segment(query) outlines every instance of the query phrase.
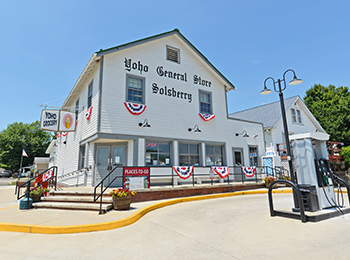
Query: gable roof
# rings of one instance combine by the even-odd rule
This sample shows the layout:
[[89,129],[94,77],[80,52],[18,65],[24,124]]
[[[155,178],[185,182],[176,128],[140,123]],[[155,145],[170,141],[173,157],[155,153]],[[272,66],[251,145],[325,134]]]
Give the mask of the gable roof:
[[[282,117],[281,110],[281,106],[279,101],[275,102],[266,104],[252,108],[237,112],[230,114],[229,113],[229,117],[237,119],[244,119],[259,122],[263,124],[264,128],[270,128],[274,126]],[[284,100],[285,108],[286,112],[293,104],[297,100],[298,96],[294,96]]]
[[93,71],[99,63],[101,56],[138,45],[141,44],[158,39],[172,35],[177,35],[181,39],[212,69],[216,72],[219,76],[227,85],[225,85],[226,91],[230,91],[235,89],[235,86],[214,66],[199,50],[180,33],[179,29],[174,29],[174,30],[166,32],[134,41],[128,43],[105,49],[101,49],[93,54],[89,60],[69,94],[64,102],[63,107],[67,107],[70,102],[74,102],[73,100],[77,94],[78,91],[84,86],[85,82],[89,75],[91,71]]
[[[270,103],[266,104],[249,109],[229,114],[229,118],[241,119],[259,122],[263,124],[264,128],[268,129],[273,128],[276,124],[282,120],[281,108],[280,101]],[[304,110],[308,112],[308,116],[312,122],[324,132],[322,127],[314,117],[301,99],[299,95],[284,99],[285,110],[286,112],[298,101],[300,101],[299,105],[300,104],[303,106]]]
[[134,41],[124,44],[109,48],[104,50],[100,48],[100,51],[96,52],[96,56],[98,57],[127,48],[128,48],[151,41],[172,35],[177,35],[206,63],[226,82],[228,86],[225,86],[228,92],[229,91],[234,90],[235,86],[214,66],[197,48],[180,33],[179,29],[174,29],[174,30],[166,32]]

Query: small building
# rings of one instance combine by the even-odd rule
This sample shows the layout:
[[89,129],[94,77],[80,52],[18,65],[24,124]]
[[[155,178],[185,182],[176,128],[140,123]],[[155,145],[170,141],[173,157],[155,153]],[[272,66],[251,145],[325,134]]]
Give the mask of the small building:
[[49,158],[47,157],[35,157],[33,162],[34,170],[34,175],[39,174],[43,172],[49,168]]
[[[149,166],[164,173],[171,166],[209,166],[213,165],[224,166],[240,165],[245,166],[259,165],[260,158],[265,152],[263,125],[250,119],[234,119],[228,117],[226,93],[234,90],[235,86],[195,47],[176,29],[175,30],[96,52],[91,57],[64,103],[62,109],[76,111],[76,132],[61,133],[56,142],[55,155],[50,156],[50,167],[53,160],[58,169],[58,177],[82,169],[90,168],[84,181],[85,185],[96,185],[114,166]],[[53,152],[54,144],[46,151]]]
[[[286,152],[285,139],[281,109],[280,101],[270,103],[230,114],[229,117],[236,119],[244,119],[259,122],[263,124],[264,130],[265,143],[267,152],[277,153],[281,158],[283,163],[286,159]],[[285,109],[289,135],[317,132],[325,133],[325,131],[312,114],[299,95],[284,99]],[[287,163],[283,164],[283,166],[288,169]]]

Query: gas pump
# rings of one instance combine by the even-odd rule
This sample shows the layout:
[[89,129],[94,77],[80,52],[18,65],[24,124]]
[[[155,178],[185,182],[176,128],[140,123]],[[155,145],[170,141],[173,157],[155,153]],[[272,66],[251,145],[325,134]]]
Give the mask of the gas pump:
[[333,177],[328,158],[326,142],[329,138],[329,135],[324,133],[315,132],[313,133],[306,133],[289,136],[292,143],[296,174],[297,184],[303,196],[303,199],[305,210],[310,211],[315,211],[333,207],[337,207],[334,190],[333,181]]

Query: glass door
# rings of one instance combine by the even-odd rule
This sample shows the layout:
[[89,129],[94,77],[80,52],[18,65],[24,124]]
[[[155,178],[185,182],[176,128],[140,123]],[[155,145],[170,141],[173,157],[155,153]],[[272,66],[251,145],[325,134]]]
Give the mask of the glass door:
[[242,181],[242,171],[241,167],[244,166],[243,153],[243,149],[239,148],[233,148],[233,162],[234,168],[233,166],[234,179],[238,181]]
[[[110,162],[109,164],[110,159],[109,158],[110,150],[109,146],[98,146],[96,152],[96,168],[97,170],[95,176],[95,185],[97,185],[102,179],[106,177],[110,169]],[[104,183],[104,185],[108,185],[108,181],[107,179]]]
[[[104,182],[104,186],[108,185],[112,180],[111,187],[122,187],[122,181],[123,169],[122,167],[112,170],[117,166],[126,166],[126,155],[125,157],[126,145],[124,144],[120,144],[116,145],[98,145],[96,149],[96,163],[95,186],[113,170],[111,174]],[[119,177],[112,181],[117,176]]]

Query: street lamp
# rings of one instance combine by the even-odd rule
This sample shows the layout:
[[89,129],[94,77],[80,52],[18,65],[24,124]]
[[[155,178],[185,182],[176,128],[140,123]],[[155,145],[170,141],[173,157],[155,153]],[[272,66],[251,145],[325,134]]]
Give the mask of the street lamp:
[[[283,92],[286,88],[286,83],[285,76],[287,72],[293,72],[294,76],[293,80],[289,82],[289,85],[295,85],[299,84],[303,82],[303,80],[297,78],[295,72],[291,69],[289,69],[284,72],[282,80],[278,79],[276,82],[272,77],[270,77],[266,78],[264,82],[264,89],[259,93],[263,95],[272,93],[272,90],[268,89],[266,85],[267,80],[271,79],[273,82],[275,92],[279,92],[280,101],[283,124],[286,143],[287,154],[287,158],[289,165],[289,169],[291,177],[291,181],[296,184],[297,184],[295,175],[294,175],[291,157],[291,153],[290,146],[288,129],[286,116],[284,103]],[[284,85],[283,89],[281,86],[281,82],[283,81]],[[278,88],[275,87],[278,82]]]

